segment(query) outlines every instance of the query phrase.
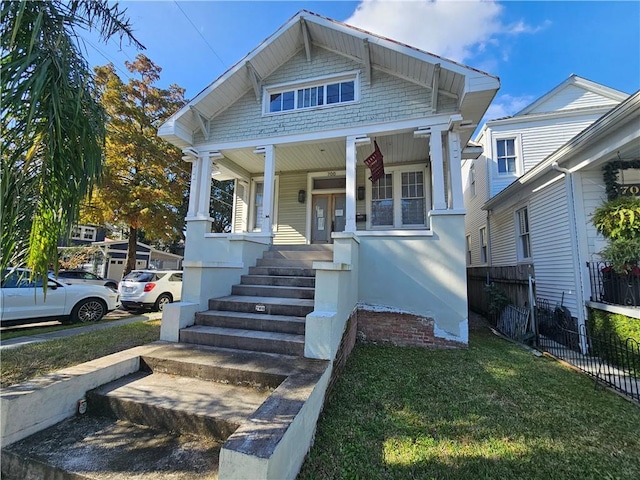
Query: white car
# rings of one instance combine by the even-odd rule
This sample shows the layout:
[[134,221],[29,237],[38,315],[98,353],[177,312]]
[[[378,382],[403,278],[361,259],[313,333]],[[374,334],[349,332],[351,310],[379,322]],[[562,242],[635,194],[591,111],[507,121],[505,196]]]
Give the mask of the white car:
[[151,309],[158,311],[162,311],[165,305],[181,299],[182,283],[182,271],[174,270],[134,270],[127,274],[119,284],[119,292],[123,308],[128,310]]
[[116,291],[118,287],[118,281],[111,279],[106,279],[92,273],[81,270],[60,270],[55,278],[57,280],[67,284],[80,284],[101,285],[109,287]]
[[42,278],[30,278],[30,272],[25,269],[18,269],[6,273],[0,285],[0,323],[5,324],[14,324],[58,319],[64,322],[82,323],[98,321],[108,312],[114,310],[120,305],[118,293],[112,289],[104,286],[86,285],[70,285],[48,278],[46,296],[43,290],[43,283]]

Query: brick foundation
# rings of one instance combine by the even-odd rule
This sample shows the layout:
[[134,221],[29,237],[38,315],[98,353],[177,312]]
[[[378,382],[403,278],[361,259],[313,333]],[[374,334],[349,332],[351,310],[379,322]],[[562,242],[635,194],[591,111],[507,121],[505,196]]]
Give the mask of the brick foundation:
[[357,336],[357,313],[355,310],[351,315],[347,322],[346,328],[344,333],[335,358],[331,377],[327,391],[327,399],[329,396],[333,389],[334,383],[344,367],[349,356],[355,344]]
[[358,341],[377,343],[387,343],[398,346],[413,346],[431,348],[455,348],[466,347],[466,344],[441,338],[434,336],[434,319],[401,312],[358,310],[357,315]]

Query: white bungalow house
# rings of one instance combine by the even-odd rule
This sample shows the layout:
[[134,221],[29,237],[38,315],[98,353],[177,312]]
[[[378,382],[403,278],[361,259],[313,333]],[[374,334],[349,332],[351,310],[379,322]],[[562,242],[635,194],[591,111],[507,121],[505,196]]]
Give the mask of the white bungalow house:
[[[159,128],[158,135],[184,150],[184,160],[193,164],[186,236],[183,300],[165,312],[161,337],[166,340],[182,340],[185,327],[193,324],[195,313],[209,310],[209,299],[228,296],[268,250],[283,251],[301,245],[333,253],[315,264],[315,297],[307,314],[304,353],[306,357],[333,359],[348,317],[356,311],[405,315],[430,325],[432,336],[423,343],[466,345],[468,339],[464,233],[464,212],[460,164],[469,138],[499,88],[499,79],[486,73],[303,10],[200,93]],[[236,180],[232,233],[211,233],[209,202],[211,177]],[[363,161],[372,153],[376,142],[384,158],[384,175],[374,184]],[[256,312],[269,312],[269,303],[256,301]]]
[[477,267],[530,266],[535,278],[536,295],[549,301],[552,306],[561,303],[568,308],[578,325],[584,325],[588,306],[614,311],[638,318],[640,311],[637,307],[605,305],[597,291],[598,273],[588,271],[605,243],[591,223],[592,211],[607,198],[602,167],[612,162],[619,162],[619,183],[635,184],[640,182],[637,164],[640,157],[640,94],[629,95],[573,75],[514,116],[487,122],[475,140],[484,148],[484,154],[475,160],[466,160],[463,165],[463,179],[465,187],[467,261],[470,271]]

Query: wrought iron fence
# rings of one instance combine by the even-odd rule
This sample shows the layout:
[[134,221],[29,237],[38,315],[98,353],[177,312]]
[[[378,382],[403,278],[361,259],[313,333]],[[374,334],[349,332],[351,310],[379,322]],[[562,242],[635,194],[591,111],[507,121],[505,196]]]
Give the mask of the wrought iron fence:
[[635,340],[630,338],[622,340],[614,335],[604,334],[595,335],[589,332],[586,326],[577,326],[571,316],[566,314],[561,307],[551,309],[546,301],[538,299],[535,311],[538,328],[538,348],[566,361],[578,368],[599,382],[605,384],[631,398],[640,401],[640,344]]
[[617,273],[607,263],[598,261],[587,262],[589,270],[591,283],[591,301],[611,304],[615,305],[634,306],[640,306],[640,268],[636,267],[623,274]]

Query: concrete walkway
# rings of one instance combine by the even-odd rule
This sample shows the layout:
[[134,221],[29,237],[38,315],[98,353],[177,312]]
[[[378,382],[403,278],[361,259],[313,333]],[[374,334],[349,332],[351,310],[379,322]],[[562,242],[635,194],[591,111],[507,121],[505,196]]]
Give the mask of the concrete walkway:
[[[0,342],[0,350],[19,347],[30,344],[39,343],[61,338],[66,338],[81,334],[110,328],[127,324],[161,318],[162,312],[152,312],[139,315],[131,316],[117,320],[85,326],[70,328],[41,334],[18,337],[6,340]],[[120,314],[120,311],[116,311],[115,314]]]

